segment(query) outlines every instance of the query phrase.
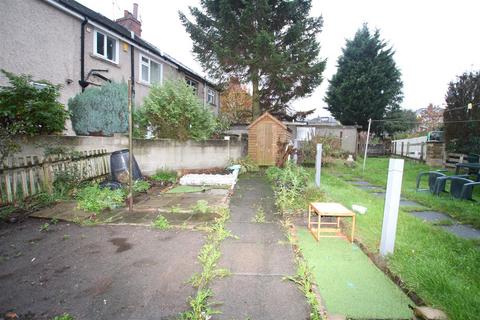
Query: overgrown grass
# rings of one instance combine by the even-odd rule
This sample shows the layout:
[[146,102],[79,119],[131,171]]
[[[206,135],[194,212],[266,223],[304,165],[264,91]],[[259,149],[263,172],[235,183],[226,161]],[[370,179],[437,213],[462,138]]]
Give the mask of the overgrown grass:
[[225,228],[225,222],[229,219],[230,215],[228,208],[216,208],[218,215],[212,224],[208,225],[206,229],[207,235],[206,241],[201,250],[198,256],[198,260],[202,266],[202,271],[193,275],[189,281],[197,290],[196,295],[188,299],[188,303],[191,309],[185,312],[180,315],[181,319],[190,320],[199,320],[210,319],[212,315],[219,313],[214,310],[208,300],[213,296],[209,286],[212,280],[216,278],[228,276],[230,273],[228,269],[217,268],[217,263],[221,255],[220,250],[220,244],[225,239],[232,236],[231,232]]
[[[402,279],[408,289],[415,292],[430,305],[445,310],[451,319],[475,319],[480,312],[480,249],[475,241],[464,240],[445,232],[440,228],[424,222],[401,209],[399,215],[394,254],[387,259],[387,264],[391,271]],[[386,179],[387,159],[373,159],[366,163],[369,171],[360,176],[361,168],[352,170],[341,165],[325,168],[322,172],[322,188],[326,193],[329,200],[339,202],[350,208],[352,204],[358,204],[368,208],[368,212],[364,215],[357,215],[356,238],[365,245],[368,250],[373,253],[378,253],[383,217],[383,199],[376,197],[368,192],[358,188],[331,174],[340,172],[362,177],[375,184],[384,185]],[[408,197],[415,187],[413,181],[420,166],[406,161],[403,188]],[[454,206],[459,208],[468,209],[470,204],[448,199],[441,199],[442,207],[438,204],[432,208],[442,211],[452,210]],[[425,194],[414,198],[425,205],[429,205],[427,198],[430,194]],[[456,216],[470,217],[473,213],[471,210],[470,214],[456,212]],[[310,170],[312,182],[314,172]],[[453,202],[449,204],[444,201]]]
[[[437,169],[414,161],[406,160],[404,166],[404,172],[402,186],[402,193],[404,197],[419,203],[434,210],[446,213],[463,223],[471,224],[480,229],[480,188],[474,189],[474,198],[476,202],[454,199],[447,194],[443,194],[440,196],[434,196],[429,192],[416,192],[416,178],[419,172],[424,171],[429,171]],[[367,158],[365,173],[360,165],[355,168],[351,168],[338,164],[325,168],[325,171],[331,173],[339,173],[347,176],[360,178],[379,186],[386,186],[386,182],[388,173],[388,158]],[[427,179],[423,179],[421,188],[428,188],[427,183]],[[451,171],[449,175],[454,174]]]

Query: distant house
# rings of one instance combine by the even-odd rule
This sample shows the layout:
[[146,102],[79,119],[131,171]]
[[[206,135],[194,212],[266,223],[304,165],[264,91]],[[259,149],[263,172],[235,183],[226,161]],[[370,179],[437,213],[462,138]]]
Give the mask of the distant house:
[[[132,79],[136,103],[141,104],[152,84],[161,83],[166,79],[184,79],[194,90],[205,106],[211,108],[212,112],[218,113],[220,105],[219,92],[214,84],[175,59],[141,38],[142,26],[138,18],[138,5],[134,4],[133,13],[125,10],[122,18],[113,21],[73,0],[17,0],[13,1],[0,1],[2,39],[0,46],[0,68],[19,74],[30,74],[35,79],[44,79],[56,84],[62,84],[60,102],[66,105],[69,98],[91,86],[99,86],[110,80],[120,81]],[[0,85],[6,84],[6,78],[0,77]],[[73,134],[70,126],[68,133]]]

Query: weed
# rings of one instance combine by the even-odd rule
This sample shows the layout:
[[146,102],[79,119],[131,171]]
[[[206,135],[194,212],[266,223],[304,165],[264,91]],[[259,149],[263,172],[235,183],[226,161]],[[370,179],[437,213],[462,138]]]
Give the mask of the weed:
[[133,188],[132,188],[134,192],[140,192],[138,193],[146,192],[151,186],[149,182],[144,180],[136,180],[133,185]]
[[78,207],[86,211],[90,211],[92,212],[99,213],[106,208],[113,209],[122,205],[124,201],[126,195],[124,190],[120,189],[115,190],[111,190],[107,188],[100,188],[98,184],[86,187],[81,189],[77,195]]
[[63,235],[62,239],[65,240],[66,240],[70,239],[70,235],[66,234],[64,235]]
[[211,319],[211,316],[219,313],[211,308],[211,306],[208,302],[208,300],[212,295],[212,290],[208,289],[199,289],[196,294],[194,298],[189,298],[188,302],[191,308],[191,310],[184,312],[180,315],[182,320],[204,320]]
[[74,317],[68,314],[69,313],[64,313],[64,314],[57,316],[56,316],[50,320],[74,320]]
[[177,178],[177,173],[174,171],[172,171],[160,170],[156,172],[155,175],[151,176],[151,179],[157,181],[165,182],[173,184],[176,182]]
[[309,177],[308,172],[303,168],[296,165],[289,161],[283,169],[275,167],[271,167],[266,170],[266,174],[269,181],[272,183],[278,208],[283,212],[290,212],[303,206],[305,191],[307,188]]
[[6,220],[11,216],[14,211],[15,213],[16,208],[12,206],[8,206],[0,208],[0,220]]
[[217,263],[220,257],[220,245],[223,240],[231,235],[230,231],[225,229],[225,222],[229,219],[230,215],[228,208],[218,208],[218,215],[214,220],[213,224],[207,226],[205,229],[207,233],[207,239],[198,256],[198,260],[202,266],[202,272],[194,274],[189,281],[194,287],[198,288],[196,296],[189,299],[191,310],[185,312],[181,315],[181,319],[210,319],[212,315],[218,313],[211,308],[211,305],[208,301],[212,294],[208,286],[213,279],[224,277],[230,275],[230,271],[226,269],[217,268]]
[[171,226],[167,219],[162,215],[158,215],[156,219],[153,222],[153,227],[162,230],[167,230],[171,228]]
[[172,214],[173,213],[180,213],[181,211],[181,207],[178,205],[174,205],[176,206],[172,206],[170,210]]
[[208,204],[208,201],[204,200],[198,200],[195,205],[191,207],[192,210],[197,213],[207,214],[208,213],[212,210],[211,209]]
[[282,225],[285,231],[287,238],[289,242],[295,250],[294,251],[296,256],[295,259],[295,263],[297,267],[295,275],[286,277],[284,279],[292,281],[297,284],[298,288],[301,290],[310,306],[310,320],[321,320],[322,318],[320,311],[320,305],[316,296],[313,290],[314,281],[313,279],[313,275],[307,263],[302,256],[300,251],[299,251],[297,242],[292,233],[290,229],[292,222],[287,218],[282,221]]
[[53,218],[50,220],[50,224],[55,225],[60,221],[56,218]]
[[39,231],[44,232],[48,232],[49,230],[50,224],[48,223],[43,223],[45,224],[41,225]]
[[256,215],[252,218],[252,222],[259,223],[265,223],[266,221],[265,213],[262,207],[258,207],[257,212],[256,210]]
[[232,161],[231,160],[229,165],[233,165],[237,164],[241,165],[241,168],[239,173],[242,174],[249,172],[259,172],[259,170],[260,170],[258,166],[251,158],[247,156],[245,158]]

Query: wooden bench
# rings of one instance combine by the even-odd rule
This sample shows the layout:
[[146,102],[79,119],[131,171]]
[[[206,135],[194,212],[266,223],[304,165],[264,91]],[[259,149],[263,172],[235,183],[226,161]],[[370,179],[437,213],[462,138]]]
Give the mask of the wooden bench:
[[[353,242],[355,227],[355,213],[349,210],[339,203],[326,203],[314,202],[309,204],[308,213],[308,228],[318,242],[320,237],[344,237],[348,239],[346,236],[341,233],[340,222],[342,218],[349,217],[352,219],[350,242]],[[332,217],[336,218],[336,222],[322,222],[322,217]],[[318,218],[316,222],[312,219],[315,214]],[[320,232],[328,233],[328,235],[321,235]],[[323,226],[329,226],[327,227],[321,227]],[[336,233],[333,236],[332,233]]]

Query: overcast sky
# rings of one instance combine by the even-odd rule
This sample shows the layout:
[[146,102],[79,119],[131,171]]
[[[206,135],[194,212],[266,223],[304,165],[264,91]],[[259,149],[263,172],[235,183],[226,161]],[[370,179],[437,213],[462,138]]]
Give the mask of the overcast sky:
[[[296,100],[293,104],[297,110],[317,109],[316,115],[328,115],[323,100],[329,80],[336,70],[336,62],[346,39],[352,39],[356,31],[366,21],[371,28],[379,28],[382,36],[396,51],[394,58],[402,73],[404,98],[403,107],[414,110],[431,104],[443,105],[448,83],[465,71],[480,69],[480,40],[478,36],[479,24],[480,0],[404,0],[400,1],[370,0],[313,0],[311,15],[317,16],[322,15],[324,19],[323,31],[318,37],[322,47],[320,56],[328,60],[323,82],[310,97]],[[121,17],[125,8],[132,12],[133,2],[138,2],[143,31],[142,37],[198,72],[203,74],[202,70],[192,54],[192,42],[178,19],[178,10],[188,13],[188,6],[199,6],[199,0],[152,1],[144,0],[76,0],[111,19]]]

